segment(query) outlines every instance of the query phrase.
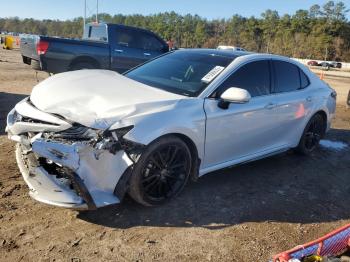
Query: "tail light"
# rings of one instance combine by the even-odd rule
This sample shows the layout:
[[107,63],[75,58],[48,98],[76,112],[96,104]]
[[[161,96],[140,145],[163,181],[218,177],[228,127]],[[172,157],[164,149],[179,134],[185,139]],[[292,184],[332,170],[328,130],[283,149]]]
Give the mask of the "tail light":
[[49,42],[40,40],[37,44],[36,48],[38,56],[39,55],[44,55],[46,53],[49,46]]

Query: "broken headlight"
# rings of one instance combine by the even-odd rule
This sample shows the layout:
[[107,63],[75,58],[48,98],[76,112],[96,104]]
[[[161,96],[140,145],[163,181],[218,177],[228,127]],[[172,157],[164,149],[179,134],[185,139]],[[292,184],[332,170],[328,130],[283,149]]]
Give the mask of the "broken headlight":
[[130,126],[125,127],[110,131],[111,132],[113,133],[111,134],[115,133],[115,136],[116,134],[118,140],[122,139],[124,135],[125,135],[135,127],[132,125]]
[[111,154],[116,154],[119,150],[124,149],[123,144],[123,136],[131,130],[134,126],[130,126],[126,127],[114,130],[108,130],[104,131],[102,135],[99,135],[98,139],[94,141],[93,146],[95,149],[95,155],[96,159],[98,159],[103,150],[108,150]]

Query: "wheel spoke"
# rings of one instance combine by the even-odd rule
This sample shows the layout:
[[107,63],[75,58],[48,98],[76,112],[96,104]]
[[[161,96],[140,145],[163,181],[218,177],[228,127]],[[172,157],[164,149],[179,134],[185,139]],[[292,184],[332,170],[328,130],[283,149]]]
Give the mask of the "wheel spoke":
[[318,134],[313,135],[315,136],[316,141],[320,141],[321,140],[321,136],[322,135]]
[[169,159],[170,161],[172,154],[171,156],[172,146],[169,146],[166,154],[166,158],[165,158],[168,163],[169,163]]
[[162,168],[158,161],[156,161],[156,159],[152,156],[150,159],[150,160],[160,171]]
[[169,169],[173,171],[175,169],[179,168],[180,167],[184,167],[184,163],[177,163],[179,164],[175,164],[171,166],[169,166]]
[[142,180],[142,182],[147,182],[153,179],[159,177],[155,174],[152,174],[146,177],[143,177]]
[[178,180],[176,181],[181,181],[184,179],[179,176],[175,176],[167,175],[165,176],[169,179]]
[[164,167],[166,164],[165,160],[164,160],[162,155],[158,150],[156,153],[160,161],[161,166]]
[[169,161],[168,162],[169,167],[171,165],[172,165],[175,159],[178,152],[178,147],[175,147],[175,149]]
[[148,191],[152,188],[153,188],[153,186],[157,185],[157,184],[159,181],[159,179],[156,179],[154,180],[144,187],[145,190]]

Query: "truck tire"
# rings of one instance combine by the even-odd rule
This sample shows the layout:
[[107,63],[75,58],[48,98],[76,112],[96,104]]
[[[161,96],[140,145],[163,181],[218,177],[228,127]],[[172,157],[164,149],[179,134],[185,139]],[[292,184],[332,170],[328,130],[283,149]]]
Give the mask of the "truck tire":
[[93,64],[89,62],[78,62],[74,64],[73,64],[70,69],[70,71],[80,70],[85,69],[96,69],[97,67]]
[[32,59],[31,61],[31,65],[32,69],[40,71],[41,70],[40,63],[39,61],[35,60]]

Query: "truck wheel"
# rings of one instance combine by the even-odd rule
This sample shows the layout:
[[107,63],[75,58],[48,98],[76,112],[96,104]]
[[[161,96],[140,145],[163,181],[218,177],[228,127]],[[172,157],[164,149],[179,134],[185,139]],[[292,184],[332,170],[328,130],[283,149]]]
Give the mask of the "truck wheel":
[[74,64],[71,67],[70,71],[80,70],[85,69],[93,69],[98,68],[91,63],[87,62],[79,62]]
[[31,61],[31,65],[32,69],[40,71],[41,70],[40,63],[39,61],[35,60],[32,59]]
[[186,184],[190,175],[192,162],[191,152],[185,142],[179,138],[174,136],[167,136],[156,140],[149,145],[146,148],[135,165],[130,180],[129,195],[137,202],[145,206],[154,206],[163,204],[180,193]]

